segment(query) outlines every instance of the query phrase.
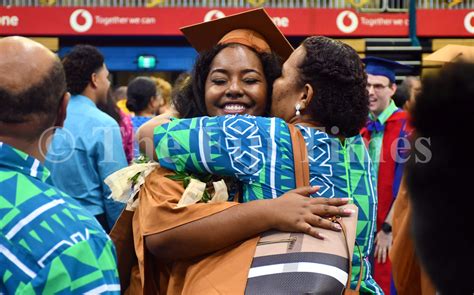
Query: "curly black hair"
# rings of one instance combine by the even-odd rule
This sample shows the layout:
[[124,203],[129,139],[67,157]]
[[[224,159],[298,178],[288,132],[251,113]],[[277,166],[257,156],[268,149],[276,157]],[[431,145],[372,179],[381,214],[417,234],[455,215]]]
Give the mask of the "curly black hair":
[[[191,76],[187,83],[183,86],[181,91],[175,93],[173,97],[173,103],[181,118],[190,118],[208,115],[205,104],[205,86],[207,77],[209,73],[212,62],[219,52],[228,47],[245,46],[245,45],[233,43],[221,44],[214,46],[211,50],[199,54],[194,66]],[[273,82],[281,75],[281,60],[276,54],[272,53],[257,52],[254,48],[247,47],[257,54],[261,60],[265,77],[267,81],[267,112],[268,114],[271,106],[271,97],[273,86]]]
[[91,80],[91,75],[99,70],[104,64],[104,57],[96,47],[89,45],[76,45],[63,59],[63,65],[66,76],[68,91],[73,95],[81,94],[84,91]]
[[129,110],[135,112],[140,112],[144,110],[148,105],[152,97],[155,97],[157,94],[157,90],[155,82],[151,78],[142,76],[134,78],[128,85],[127,88],[127,100],[126,105]]
[[330,133],[350,137],[357,135],[366,122],[369,111],[369,102],[368,93],[366,89],[367,79],[363,64],[355,50],[342,42],[325,37],[313,36],[304,40],[302,44],[306,51],[306,55],[299,67],[301,85],[310,84],[314,90],[314,96],[307,108],[315,120]]
[[474,107],[474,84],[472,80],[474,76],[474,64],[456,63],[445,66],[436,76],[428,76],[423,80],[421,93],[417,96],[415,104],[411,111],[412,124],[415,129],[416,136],[413,140],[411,156],[406,168],[406,179],[413,208],[412,217],[413,235],[417,252],[426,271],[441,294],[472,294],[474,288],[472,283],[474,259],[472,252],[474,246],[473,239],[468,237],[470,231],[473,227],[472,210],[474,203],[470,190],[473,174],[470,170],[474,165],[471,146],[467,141],[472,125],[472,111]]
[[38,82],[32,85],[25,86],[21,92],[16,93],[6,88],[0,87],[0,100],[2,103],[0,110],[0,121],[7,123],[21,123],[26,121],[32,116],[39,116],[43,124],[39,127],[38,135],[46,129],[51,126],[56,118],[58,108],[60,103],[66,92],[66,81],[64,71],[60,61],[56,59],[47,73],[43,73],[44,77]]

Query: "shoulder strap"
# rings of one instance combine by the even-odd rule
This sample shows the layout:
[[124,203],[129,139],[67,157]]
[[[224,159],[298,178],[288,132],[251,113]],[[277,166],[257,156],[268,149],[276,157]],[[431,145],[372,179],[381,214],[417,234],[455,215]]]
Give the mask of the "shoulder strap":
[[[306,144],[303,136],[300,130],[295,125],[288,124],[288,126],[291,138],[293,151],[294,161],[295,178],[297,187],[305,186],[309,186],[309,165]],[[361,285],[363,271],[364,267],[362,258],[360,260],[360,272],[358,282],[355,290],[351,290],[350,285],[352,270],[352,260],[347,239],[346,228],[340,217],[338,218],[334,218],[333,222],[338,222],[341,226],[345,241],[346,241],[346,248],[349,260],[349,268],[348,279],[344,293],[345,295],[354,294],[359,294],[360,285]],[[360,247],[356,242],[356,246],[359,252],[359,256],[362,257]]]
[[359,294],[359,292],[362,280],[362,276],[364,271],[363,258],[362,253],[360,247],[356,241],[355,245],[358,251],[360,259],[360,269],[358,281],[355,290],[351,289],[352,267],[352,257],[349,249],[350,249],[348,242],[347,231],[345,224],[343,222],[341,217],[334,217],[333,216],[332,221],[338,223],[341,227],[344,237],[346,243],[345,244],[347,252],[349,263],[349,268],[348,277],[345,290],[343,294],[346,295],[355,294]]
[[307,153],[306,144],[303,136],[299,129],[295,125],[288,124],[288,126],[291,138],[293,151],[294,163],[295,178],[296,182],[296,187],[309,186],[309,170],[308,157]]

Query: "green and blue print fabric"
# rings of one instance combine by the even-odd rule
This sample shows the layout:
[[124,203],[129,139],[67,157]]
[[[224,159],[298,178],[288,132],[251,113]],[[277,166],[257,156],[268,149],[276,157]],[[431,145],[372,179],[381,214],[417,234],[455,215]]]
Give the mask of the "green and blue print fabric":
[[[190,119],[174,119],[170,123],[156,128],[154,134],[154,141],[157,155],[161,166],[175,171],[232,176],[242,182],[244,202],[260,199],[275,198],[295,188],[293,152],[289,130],[286,123],[278,118],[268,118],[236,115],[236,116],[202,117]],[[368,260],[374,241],[377,202],[375,177],[371,161],[361,136],[348,138],[342,143],[338,138],[316,129],[297,125],[305,138],[310,164],[310,185],[322,187],[313,197],[342,198],[350,198],[358,206],[359,211],[356,242],[361,246],[365,267],[362,284],[362,292],[381,293],[381,290],[370,275],[370,264]],[[356,284],[360,270],[360,256],[354,251],[352,283]]]
[[50,173],[37,159],[0,141],[0,287],[0,294],[120,294],[120,289],[114,245],[92,215],[90,214],[73,199],[47,183]]

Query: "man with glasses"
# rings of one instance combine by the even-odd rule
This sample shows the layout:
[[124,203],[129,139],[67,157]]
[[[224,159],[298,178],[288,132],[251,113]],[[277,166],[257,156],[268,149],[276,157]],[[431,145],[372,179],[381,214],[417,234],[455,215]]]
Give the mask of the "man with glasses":
[[391,288],[391,266],[388,255],[392,242],[392,204],[398,192],[403,169],[404,158],[402,153],[407,143],[406,138],[408,134],[407,125],[407,114],[396,106],[391,98],[396,90],[395,70],[410,68],[390,60],[374,57],[368,57],[363,60],[366,65],[366,70],[368,78],[367,88],[369,95],[369,119],[365,128],[361,132],[368,143],[369,154],[373,162],[374,171],[377,182],[378,200],[377,223],[377,232],[375,240],[374,260],[374,279],[382,288],[385,294],[390,294]]

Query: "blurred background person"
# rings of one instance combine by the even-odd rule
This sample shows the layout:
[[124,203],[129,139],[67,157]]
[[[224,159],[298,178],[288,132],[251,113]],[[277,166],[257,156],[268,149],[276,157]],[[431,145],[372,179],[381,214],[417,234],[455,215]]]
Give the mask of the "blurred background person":
[[407,111],[409,111],[411,107],[412,108],[415,101],[416,96],[420,93],[421,89],[421,82],[419,77],[413,76],[407,76],[403,81],[400,86],[407,89],[409,94],[408,99],[405,103],[402,108]]
[[[411,219],[416,252],[423,266],[440,294],[474,294],[473,276],[474,256],[472,252],[474,241],[469,233],[474,226],[474,222],[470,212],[474,205],[473,199],[470,195],[468,185],[474,177],[472,170],[464,170],[474,164],[474,159],[470,156],[472,148],[461,139],[466,138],[466,128],[472,127],[472,110],[474,106],[474,84],[472,80],[474,76],[474,63],[454,63],[447,65],[436,75],[424,79],[421,93],[417,97],[416,103],[412,111],[412,123],[415,130],[414,148],[407,166],[407,183],[412,209]],[[424,142],[424,149],[417,148],[417,143]],[[440,118],[444,122],[440,125]]]
[[131,163],[133,156],[133,127],[130,116],[120,109],[114,96],[118,92],[109,90],[107,96],[107,101],[104,103],[101,102],[97,104],[98,108],[102,111],[106,113],[110,116],[119,124],[122,140],[123,147],[126,157],[128,163]]
[[117,87],[113,94],[114,97],[116,101],[116,103],[120,110],[122,110],[125,114],[133,116],[133,112],[132,112],[128,109],[126,105],[127,99],[127,86],[121,86]]
[[171,95],[172,87],[170,83],[164,79],[159,77],[151,77],[151,79],[155,82],[157,89],[157,94],[158,94],[161,101],[161,103],[158,111],[157,114],[158,115],[164,114],[169,112],[172,106]]
[[410,91],[407,87],[407,86],[402,84],[398,86],[392,98],[396,106],[401,109],[404,109],[405,104],[410,98]]
[[[420,266],[419,253],[415,253],[414,241],[411,229],[412,227],[412,219],[413,205],[410,199],[410,194],[407,185],[407,177],[404,177],[396,200],[394,204],[393,233],[393,246],[391,250],[390,255],[392,262],[392,270],[394,282],[399,295],[432,295],[436,294],[435,288],[425,269]],[[463,60],[466,62],[474,62],[474,47],[455,45],[448,45],[425,57],[424,60],[443,64],[452,62],[458,60]],[[418,150],[423,147],[419,140],[425,140],[420,136],[418,141],[416,138],[412,140],[412,147]],[[428,146],[423,152],[431,152]],[[410,110],[413,117],[413,108]],[[424,141],[424,146],[428,143]]]
[[124,205],[115,201],[110,198],[111,192],[108,186],[104,183],[104,179],[114,172],[127,166],[127,162],[123,148],[119,125],[114,119],[97,108],[96,104],[106,102],[110,84],[108,77],[109,73],[102,54],[97,48],[89,45],[77,45],[64,57],[62,61],[66,76],[68,91],[72,94],[67,110],[67,117],[64,124],[64,128],[56,132],[46,159],[46,167],[50,169],[53,183],[63,191],[77,199],[79,203],[92,213],[107,232],[111,229],[122,210]]
[[[141,76],[133,79],[127,86],[127,100],[126,104],[127,108],[135,114],[132,118],[133,132],[135,134],[138,128],[155,116],[159,110],[162,103],[161,102],[160,93],[158,93],[154,80],[148,77]],[[134,157],[138,157],[140,153],[137,140],[135,138],[134,143]]]

